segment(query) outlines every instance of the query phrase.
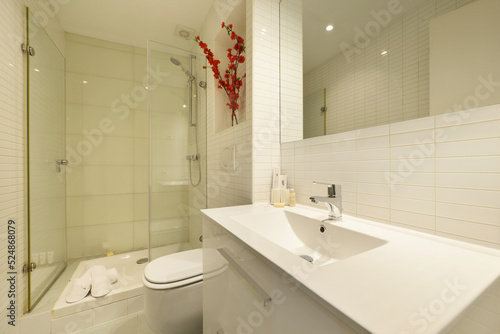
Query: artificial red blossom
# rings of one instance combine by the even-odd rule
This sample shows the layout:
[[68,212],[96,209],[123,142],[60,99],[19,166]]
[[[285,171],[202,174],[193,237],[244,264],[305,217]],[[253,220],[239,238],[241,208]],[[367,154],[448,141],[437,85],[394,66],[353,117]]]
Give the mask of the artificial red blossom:
[[235,112],[239,107],[238,100],[240,90],[243,84],[242,79],[246,77],[246,73],[243,77],[238,77],[237,73],[239,64],[245,63],[245,57],[242,55],[245,51],[244,39],[236,34],[232,29],[233,25],[232,24],[226,25],[223,21],[221,27],[222,28],[226,28],[228,35],[232,40],[236,40],[236,44],[231,48],[227,49],[227,56],[229,60],[229,65],[222,76],[218,66],[221,62],[215,59],[213,53],[201,39],[198,35],[195,40],[203,51],[214,74],[215,81],[217,80],[219,89],[224,89],[230,101],[226,104],[232,112],[232,122],[233,126],[235,120],[238,125],[238,121]]

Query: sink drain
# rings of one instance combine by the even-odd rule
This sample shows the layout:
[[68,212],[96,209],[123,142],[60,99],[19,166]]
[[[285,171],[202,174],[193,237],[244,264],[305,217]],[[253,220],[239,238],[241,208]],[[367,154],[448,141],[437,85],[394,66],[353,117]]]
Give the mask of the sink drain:
[[300,255],[300,257],[307,261],[311,263],[313,263],[314,260],[311,256],[307,255]]

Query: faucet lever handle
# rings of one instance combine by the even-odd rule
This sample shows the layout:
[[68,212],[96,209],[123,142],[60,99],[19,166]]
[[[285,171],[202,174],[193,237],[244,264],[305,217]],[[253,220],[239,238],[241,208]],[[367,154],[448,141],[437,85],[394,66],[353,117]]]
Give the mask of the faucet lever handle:
[[328,197],[335,198],[338,192],[339,195],[341,191],[341,186],[339,185],[334,184],[325,182],[313,181],[313,184],[317,184],[324,185],[328,186]]

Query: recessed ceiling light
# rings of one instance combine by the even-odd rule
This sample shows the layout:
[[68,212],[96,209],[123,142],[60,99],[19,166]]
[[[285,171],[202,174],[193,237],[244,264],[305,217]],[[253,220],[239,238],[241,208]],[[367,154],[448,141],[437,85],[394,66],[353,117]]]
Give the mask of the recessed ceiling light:
[[332,26],[334,25],[329,25],[327,26],[326,27],[326,31],[332,31],[334,27]]
[[81,82],[84,84],[87,84],[89,82],[85,80]]
[[386,56],[389,52],[390,51],[383,49],[385,50],[382,50],[381,54],[382,56]]
[[181,107],[185,108],[188,106],[184,105]]
[[38,69],[34,69],[35,72],[40,72],[40,70]]

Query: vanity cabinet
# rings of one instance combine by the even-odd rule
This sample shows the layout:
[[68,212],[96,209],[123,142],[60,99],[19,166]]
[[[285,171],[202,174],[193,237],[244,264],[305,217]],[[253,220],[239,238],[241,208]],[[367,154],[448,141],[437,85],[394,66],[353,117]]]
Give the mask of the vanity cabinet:
[[[204,216],[203,226],[204,248],[218,249],[219,260],[204,256],[204,271],[209,273],[214,261],[222,261],[226,263],[226,270],[220,271],[214,275],[207,274],[204,278],[203,298],[204,334],[226,334],[313,333],[317,334],[326,333],[342,334],[347,333],[368,333],[344,316],[324,307],[318,299],[308,294],[307,290],[289,275],[276,268],[268,261],[209,218]],[[292,275],[307,275],[310,264],[305,259],[303,266],[296,268]]]

